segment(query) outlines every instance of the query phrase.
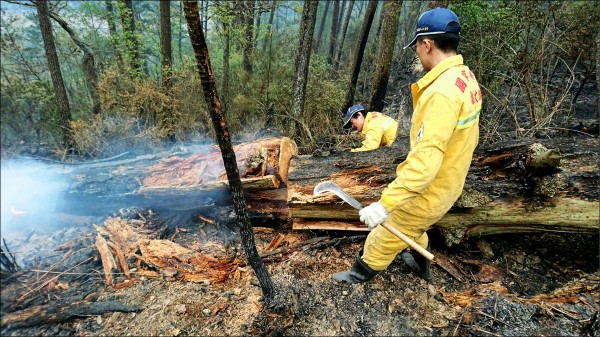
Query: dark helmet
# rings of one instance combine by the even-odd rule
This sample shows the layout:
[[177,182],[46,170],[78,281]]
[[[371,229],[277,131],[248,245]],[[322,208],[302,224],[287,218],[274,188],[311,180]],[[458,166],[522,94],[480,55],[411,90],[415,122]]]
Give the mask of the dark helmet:
[[364,106],[360,105],[353,105],[348,109],[345,117],[343,121],[343,128],[348,130],[351,126],[350,120],[354,114],[360,111],[365,111]]

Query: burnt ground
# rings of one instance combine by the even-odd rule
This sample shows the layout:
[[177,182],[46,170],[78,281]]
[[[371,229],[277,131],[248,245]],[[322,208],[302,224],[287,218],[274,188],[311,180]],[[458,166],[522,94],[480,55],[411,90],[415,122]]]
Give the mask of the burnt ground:
[[[322,247],[308,245],[267,259],[267,268],[286,305],[280,310],[265,310],[261,289],[249,266],[242,267],[243,272],[220,283],[200,282],[184,282],[171,277],[152,278],[136,275],[126,284],[119,275],[120,289],[106,286],[101,263],[94,245],[96,228],[90,222],[45,233],[39,231],[18,233],[5,237],[9,249],[19,253],[17,260],[24,269],[2,280],[2,325],[0,333],[4,336],[43,335],[91,336],[112,335],[146,336],[151,335],[334,335],[509,336],[535,335],[596,336],[600,333],[599,308],[600,303],[599,236],[561,233],[507,234],[472,239],[448,248],[432,233],[433,254],[445,257],[467,276],[459,280],[437,265],[432,266],[434,277],[431,285],[413,276],[402,262],[396,262],[370,282],[357,285],[339,285],[330,278],[332,273],[349,269],[363,241]],[[237,251],[237,258],[245,260],[239,237],[225,226],[206,224],[193,217],[175,224],[181,229],[174,237],[174,228],[156,214],[145,213],[143,227],[155,232],[156,237],[170,239],[185,247],[201,247],[208,244],[228,252]],[[6,324],[7,315],[40,305],[67,307],[78,300],[94,302],[115,301],[140,308],[137,313],[110,312],[99,315],[80,313],[69,320],[20,328]],[[255,239],[260,253],[281,233],[285,236],[279,247],[283,250],[316,237],[324,237],[322,243],[349,233],[281,231],[267,228],[255,228]],[[140,223],[140,217],[120,214],[125,220]],[[101,226],[104,219],[95,219],[94,223]]]

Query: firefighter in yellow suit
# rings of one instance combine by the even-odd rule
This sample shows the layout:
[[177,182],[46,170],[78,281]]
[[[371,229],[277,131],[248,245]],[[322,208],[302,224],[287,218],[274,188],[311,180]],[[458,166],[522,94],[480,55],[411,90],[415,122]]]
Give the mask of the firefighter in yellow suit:
[[382,147],[391,145],[395,139],[399,123],[392,118],[380,112],[365,112],[363,105],[353,105],[348,109],[343,125],[343,129],[353,129],[361,133],[363,139],[362,146],[351,150],[353,152],[370,151]]
[[429,261],[418,253],[412,254],[406,251],[407,244],[378,224],[386,222],[405,234],[424,248],[429,249],[426,230],[444,216],[461,194],[472,159],[473,152],[478,142],[479,130],[478,122],[482,104],[481,90],[473,73],[464,65],[462,56],[457,54],[460,26],[458,17],[449,9],[437,8],[424,13],[418,20],[416,36],[405,48],[415,45],[417,55],[427,73],[417,82],[412,85],[413,109],[410,134],[410,150],[405,161],[397,167],[395,180],[384,189],[379,201],[364,208],[359,212],[361,221],[367,224],[371,230],[351,270],[334,274],[333,278],[338,282],[355,283],[368,281],[391,264],[397,254],[402,252],[402,259],[419,276],[428,281],[432,279]]

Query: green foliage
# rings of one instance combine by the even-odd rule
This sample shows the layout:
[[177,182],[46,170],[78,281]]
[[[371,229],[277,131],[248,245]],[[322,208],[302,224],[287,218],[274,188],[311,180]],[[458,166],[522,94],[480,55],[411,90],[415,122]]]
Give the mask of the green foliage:
[[17,148],[22,148],[21,144],[31,145],[32,148],[36,148],[41,144],[45,144],[50,148],[57,147],[61,136],[54,93],[51,83],[46,81],[23,81],[19,78],[14,77],[10,78],[5,77],[0,85],[0,94],[2,146],[3,150],[21,151]]
[[485,137],[496,137],[507,131],[521,135],[532,135],[539,130],[544,130],[569,117],[573,112],[572,90],[578,85],[578,72],[589,73],[595,66],[595,37],[597,30],[598,2],[576,1],[572,2],[554,1],[498,1],[492,2],[480,0],[471,1],[461,0],[452,3],[452,8],[460,18],[462,27],[460,52],[465,58],[465,63],[471,66],[482,87],[484,99],[483,129]]

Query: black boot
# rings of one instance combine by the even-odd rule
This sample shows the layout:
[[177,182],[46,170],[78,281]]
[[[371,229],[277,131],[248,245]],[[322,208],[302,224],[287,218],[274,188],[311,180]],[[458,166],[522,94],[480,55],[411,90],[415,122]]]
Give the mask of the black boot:
[[[419,253],[412,254],[404,250],[401,254],[403,260],[405,264],[409,266],[412,271],[418,276],[423,279],[430,283],[432,276],[430,266],[430,261]],[[430,251],[430,247],[428,244],[427,251]]]
[[352,267],[349,271],[340,272],[336,273],[331,277],[338,282],[353,284],[369,281],[380,272],[372,269],[361,259],[362,249],[358,254],[354,263]]

